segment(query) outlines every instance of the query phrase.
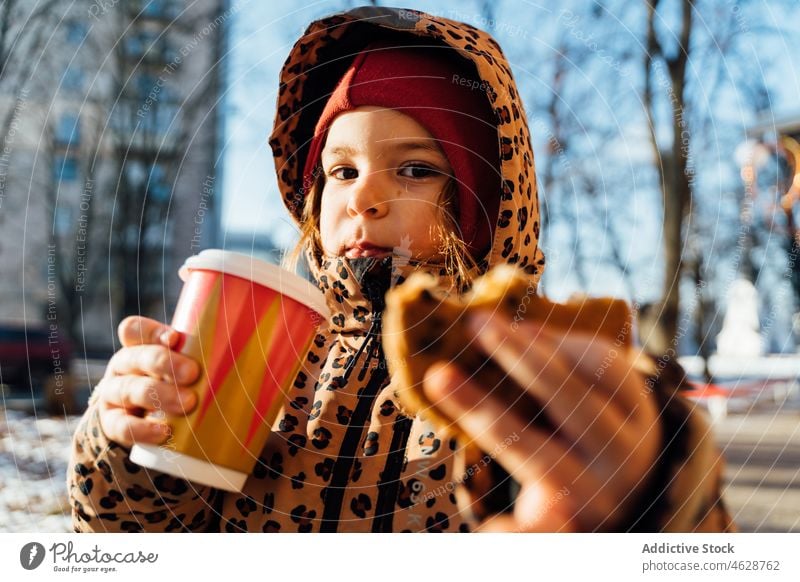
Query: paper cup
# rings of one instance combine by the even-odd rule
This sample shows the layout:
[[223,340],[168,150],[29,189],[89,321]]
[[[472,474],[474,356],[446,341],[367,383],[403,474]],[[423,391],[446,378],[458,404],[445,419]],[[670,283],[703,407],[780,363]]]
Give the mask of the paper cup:
[[264,445],[287,390],[300,369],[319,324],[327,318],[328,312],[322,293],[309,282],[283,269],[243,254],[217,250],[207,250],[188,259],[179,272],[184,284],[171,325],[183,335],[178,349],[201,363],[201,377],[193,386],[199,399],[196,408],[187,416],[167,416],[172,432],[169,441],[161,446],[135,444],[130,454],[133,462],[202,484],[232,491],[241,491]]

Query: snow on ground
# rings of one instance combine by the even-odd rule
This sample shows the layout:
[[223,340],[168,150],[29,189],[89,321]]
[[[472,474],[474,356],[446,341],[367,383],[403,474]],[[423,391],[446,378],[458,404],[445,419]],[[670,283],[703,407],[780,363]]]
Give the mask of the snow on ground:
[[72,416],[59,418],[47,417],[37,417],[21,412],[0,408],[0,532],[45,532],[58,533],[71,531],[70,510],[67,499],[66,478],[71,438],[80,417]]

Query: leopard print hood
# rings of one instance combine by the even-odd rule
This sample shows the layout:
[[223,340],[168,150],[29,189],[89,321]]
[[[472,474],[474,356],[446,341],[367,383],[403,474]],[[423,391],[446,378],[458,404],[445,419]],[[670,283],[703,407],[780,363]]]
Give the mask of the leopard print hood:
[[[524,268],[537,282],[544,267],[544,256],[538,244],[539,212],[533,154],[527,119],[508,63],[498,43],[488,34],[470,25],[412,10],[378,7],[362,7],[312,22],[290,52],[281,72],[275,123],[269,142],[273,152],[280,192],[287,208],[299,225],[306,192],[302,172],[315,125],[334,87],[354,58],[370,43],[377,40],[401,39],[410,35],[430,40],[431,44],[448,45],[476,68],[475,78],[466,80],[470,86],[485,94],[495,114],[500,160],[497,193],[500,203],[491,250],[483,264],[482,269],[504,262],[516,264]],[[339,265],[329,272],[324,263],[313,259],[309,261],[313,276],[319,281],[322,276],[328,285],[343,283],[336,275]],[[330,297],[332,290],[323,284],[323,289]]]

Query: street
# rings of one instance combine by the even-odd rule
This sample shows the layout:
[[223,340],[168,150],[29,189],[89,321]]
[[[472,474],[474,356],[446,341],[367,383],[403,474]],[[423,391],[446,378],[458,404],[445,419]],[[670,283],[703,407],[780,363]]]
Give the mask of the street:
[[795,407],[787,410],[753,410],[746,414],[732,414],[715,425],[716,439],[726,458],[724,497],[730,512],[741,531],[750,532],[800,532],[800,411]]

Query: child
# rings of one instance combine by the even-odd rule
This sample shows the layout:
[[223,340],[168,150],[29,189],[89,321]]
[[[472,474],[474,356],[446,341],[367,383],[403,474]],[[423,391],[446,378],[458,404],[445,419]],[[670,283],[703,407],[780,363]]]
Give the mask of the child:
[[719,465],[705,425],[673,392],[683,379],[669,359],[661,359],[652,378],[641,378],[622,357],[603,365],[612,345],[580,335],[537,330],[523,323],[513,335],[508,322],[491,315],[473,323],[479,345],[545,408],[557,434],[543,434],[521,412],[525,407],[501,401],[447,362],[429,371],[424,390],[487,454],[465,459],[465,444],[420,417],[409,418],[398,407],[380,342],[384,292],[415,270],[431,271],[462,290],[478,274],[501,262],[516,263],[536,282],[543,270],[533,159],[525,114],[507,63],[494,39],[468,25],[405,10],[361,8],[314,22],[293,49],[282,71],[276,124],[270,141],[285,202],[302,229],[301,245],[333,315],[316,338],[242,495],[196,485],[131,463],[127,453],[132,442],[164,442],[168,433],[157,413],[185,414],[197,403],[190,386],[200,373],[197,363],[170,349],[179,337],[168,326],[140,317],[127,318],[119,328],[122,347],[113,357],[75,436],[69,483],[76,531],[594,531],[723,531],[732,527],[719,498]]

